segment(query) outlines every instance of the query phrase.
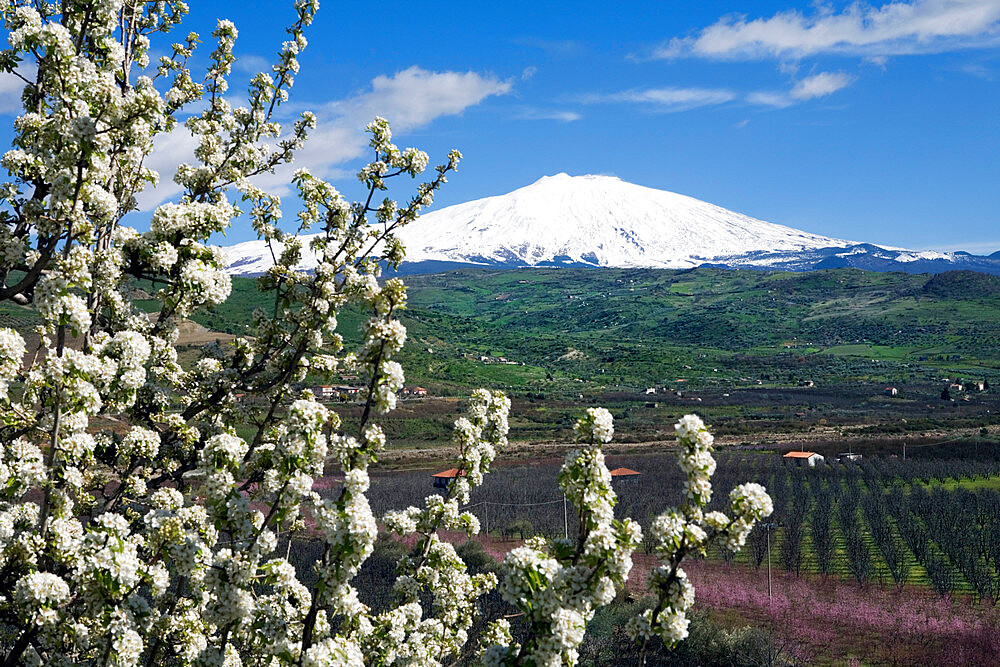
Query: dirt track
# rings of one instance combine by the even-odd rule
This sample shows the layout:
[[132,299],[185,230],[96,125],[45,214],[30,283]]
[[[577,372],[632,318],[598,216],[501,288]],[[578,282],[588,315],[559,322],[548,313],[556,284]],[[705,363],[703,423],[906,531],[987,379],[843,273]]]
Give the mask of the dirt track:
[[[810,433],[774,433],[766,432],[750,436],[724,436],[716,438],[715,445],[717,449],[745,448],[750,449],[763,449],[818,446],[828,447],[834,443],[842,450],[856,450],[877,445],[893,449],[898,446],[901,451],[904,442],[909,446],[924,446],[929,443],[980,436],[979,429],[939,430],[901,435],[894,434],[864,435],[850,433],[851,428],[820,428]],[[450,444],[434,447],[389,449],[381,453],[379,465],[389,468],[419,468],[435,463],[454,461],[458,456],[458,448]],[[578,446],[572,443],[548,442],[511,442],[498,457],[497,464],[518,463],[555,458],[561,459],[566,453]],[[669,451],[677,445],[675,440],[657,440],[644,442],[612,442],[604,446],[605,453],[610,455],[635,454]],[[991,434],[1000,434],[1000,425],[988,428]]]

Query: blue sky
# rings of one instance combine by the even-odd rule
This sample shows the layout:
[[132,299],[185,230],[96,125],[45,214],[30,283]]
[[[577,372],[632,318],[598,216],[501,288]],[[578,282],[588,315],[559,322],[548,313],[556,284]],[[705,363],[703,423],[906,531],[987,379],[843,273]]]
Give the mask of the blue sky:
[[[1000,0],[910,0],[887,4],[780,2],[551,3],[543,2],[465,3],[434,2],[322,3],[291,99],[297,107],[316,110],[321,125],[299,163],[332,178],[346,195],[360,195],[353,174],[362,163],[364,140],[359,128],[376,112],[393,120],[399,145],[427,149],[434,163],[456,146],[467,158],[437,201],[445,205],[509,191],[556,172],[613,174],[627,181],[694,196],[759,218],[831,236],[914,248],[961,249],[987,254],[1000,248]],[[193,2],[189,28],[208,35],[216,17],[232,18],[241,32],[236,46],[245,70],[259,68],[276,49],[292,16],[288,2]],[[184,146],[180,142],[160,149],[159,164],[167,165]],[[229,240],[246,240],[251,234],[235,228]]]

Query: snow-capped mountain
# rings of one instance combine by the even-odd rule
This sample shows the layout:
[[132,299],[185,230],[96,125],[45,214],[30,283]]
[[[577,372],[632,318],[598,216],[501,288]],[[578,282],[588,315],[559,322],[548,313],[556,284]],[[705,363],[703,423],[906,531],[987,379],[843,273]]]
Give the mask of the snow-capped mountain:
[[[429,212],[400,233],[407,250],[406,273],[436,270],[459,264],[501,267],[546,266],[582,266],[636,268],[688,268],[702,265],[793,270],[855,266],[877,270],[941,271],[964,267],[1000,273],[1000,257],[979,258],[963,253],[918,252],[863,244],[818,235],[752,218],[687,196],[632,184],[611,176],[571,176],[559,173],[504,195],[489,197]],[[226,248],[231,274],[258,275],[272,265],[271,254],[261,241],[251,241]],[[301,268],[314,266],[314,258],[305,255]],[[958,266],[970,259],[981,260],[978,267]]]
[[407,232],[408,257],[417,260],[448,260],[488,264],[553,265],[579,264],[620,267],[689,268],[719,257],[744,254],[753,251],[793,251],[832,246],[847,246],[849,242],[808,233],[755,219],[687,196],[631,184],[610,176],[573,176],[558,174],[501,196],[488,197],[429,213]]

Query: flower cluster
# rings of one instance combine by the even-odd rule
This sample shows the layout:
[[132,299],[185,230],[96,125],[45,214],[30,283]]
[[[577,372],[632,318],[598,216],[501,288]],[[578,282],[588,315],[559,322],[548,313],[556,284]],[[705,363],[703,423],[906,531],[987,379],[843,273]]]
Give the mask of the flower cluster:
[[602,408],[591,408],[575,427],[578,440],[584,447],[569,454],[559,474],[560,488],[577,509],[579,518],[578,536],[575,542],[568,539],[551,541],[536,538],[509,552],[503,563],[505,577],[499,589],[505,599],[523,612],[530,627],[529,640],[524,646],[515,644],[508,637],[484,648],[483,658],[487,663],[498,664],[514,661],[543,665],[575,664],[587,624],[598,607],[608,604],[625,584],[632,566],[631,555],[642,538],[640,526],[630,519],[615,521],[613,510],[616,498],[602,452],[596,444],[610,440],[613,429],[611,414]]
[[719,541],[734,552],[742,547],[755,522],[769,515],[773,510],[772,502],[762,486],[751,483],[736,487],[730,494],[731,518],[719,511],[704,512],[712,494],[711,478],[717,465],[712,454],[713,437],[700,418],[692,414],[681,418],[675,426],[679,444],[678,461],[687,478],[684,483],[685,501],[680,508],[671,508],[654,519],[650,528],[655,552],[662,563],[650,574],[648,587],[657,598],[657,604],[631,620],[625,630],[633,637],[644,642],[657,635],[670,647],[687,637],[689,622],[687,612],[694,603],[695,592],[680,564],[689,553],[703,554],[712,543]]
[[14,330],[7,328],[0,328],[0,399],[5,399],[10,385],[16,377],[22,365],[22,361],[25,353],[25,343],[22,337]]
[[[434,616],[422,619],[418,613],[410,617],[404,632],[397,633],[392,644],[382,654],[387,663],[395,659],[412,660],[419,656],[439,656],[459,653],[468,641],[468,630],[476,619],[478,599],[497,585],[493,574],[470,575],[451,543],[440,541],[437,530],[460,530],[471,536],[479,533],[479,522],[472,513],[460,511],[460,506],[468,503],[471,489],[481,484],[499,450],[507,444],[509,400],[504,393],[478,390],[472,394],[467,416],[456,420],[453,437],[460,449],[458,471],[445,496],[431,495],[426,499],[424,508],[411,507],[405,510],[390,512],[382,520],[389,529],[403,536],[416,533],[418,538],[413,556],[400,564],[396,590],[404,607],[418,610],[420,593],[429,593],[433,600]],[[388,632],[398,615],[384,614],[377,618],[376,631]]]

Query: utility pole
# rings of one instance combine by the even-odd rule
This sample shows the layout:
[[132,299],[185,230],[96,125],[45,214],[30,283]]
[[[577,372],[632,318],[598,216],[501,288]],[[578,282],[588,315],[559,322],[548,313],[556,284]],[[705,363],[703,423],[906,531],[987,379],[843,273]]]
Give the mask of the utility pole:
[[771,565],[770,548],[770,525],[772,524],[767,524],[767,569],[768,585],[768,589],[769,603],[772,597]]
[[568,539],[568,514],[567,499],[564,493],[564,536],[567,541]]
[[762,527],[766,529],[767,543],[767,574],[768,592],[769,602],[772,597],[771,559],[771,544],[770,535],[771,529],[778,525],[775,523],[769,522],[761,524]]
[[486,540],[489,541],[489,530],[488,507],[488,502],[484,501],[485,523],[485,532]]

